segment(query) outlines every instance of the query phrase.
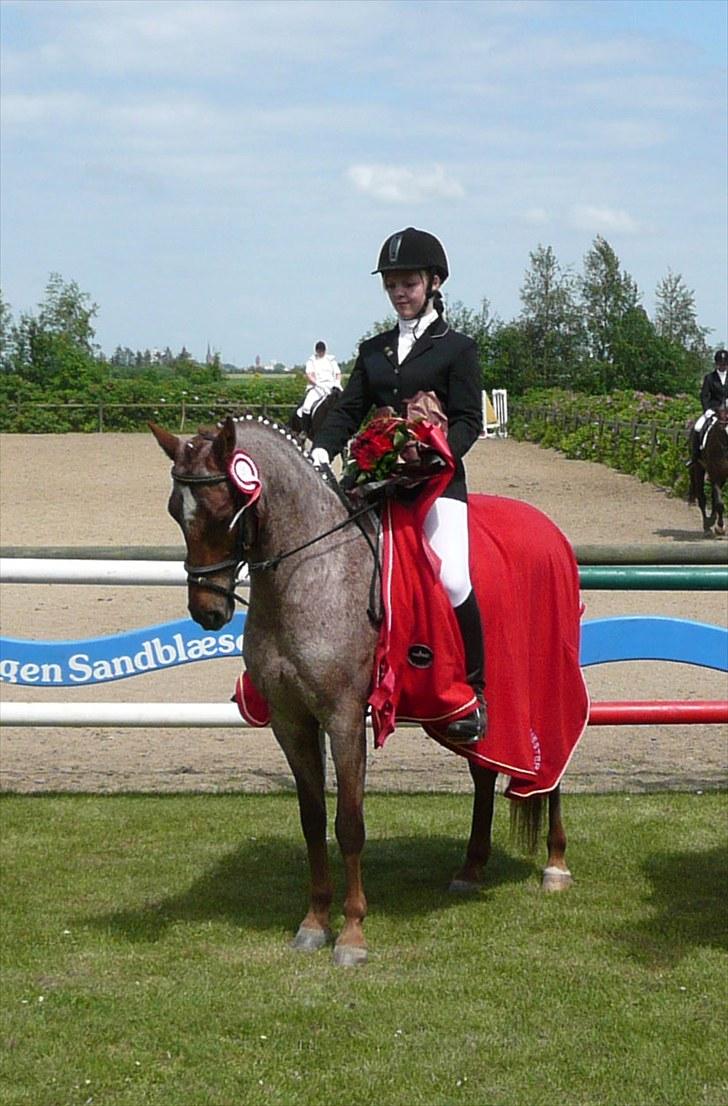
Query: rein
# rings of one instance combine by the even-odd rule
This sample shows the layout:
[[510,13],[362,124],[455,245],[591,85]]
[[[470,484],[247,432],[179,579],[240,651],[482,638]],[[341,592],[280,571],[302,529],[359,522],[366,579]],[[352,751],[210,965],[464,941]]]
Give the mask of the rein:
[[[187,576],[187,582],[221,594],[247,606],[247,600],[238,595],[235,590],[239,583],[238,571],[241,566],[247,564],[248,572],[275,570],[282,561],[340,530],[374,509],[370,504],[353,511],[345,504],[350,511],[349,516],[341,522],[304,543],[294,548],[263,561],[248,563],[242,533],[243,509],[239,510],[233,518],[231,525],[236,525],[237,532],[236,536],[237,540],[235,556],[211,565],[194,566],[185,560],[183,566]],[[230,482],[227,474],[201,475],[180,474],[173,467],[171,477],[180,484],[192,486],[207,486]],[[206,577],[229,568],[235,569],[235,578],[231,588],[226,588],[210,581]],[[345,502],[336,482],[335,485],[340,501]],[[372,545],[369,535],[365,534],[371,549]],[[335,481],[331,472],[330,477]]]
[[294,548],[267,560],[256,562],[248,562],[248,571],[262,571],[271,569],[275,570],[282,561],[316,543],[326,537],[340,530],[366,513],[372,510],[371,506],[367,505],[351,513],[346,519],[306,542]]

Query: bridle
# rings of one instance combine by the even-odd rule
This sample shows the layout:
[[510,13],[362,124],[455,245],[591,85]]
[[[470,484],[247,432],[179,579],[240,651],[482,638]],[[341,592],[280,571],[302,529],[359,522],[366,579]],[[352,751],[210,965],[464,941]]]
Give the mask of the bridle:
[[[340,530],[363,515],[374,511],[373,504],[368,504],[356,510],[352,510],[340,490],[332,473],[329,473],[336,491],[349,512],[346,519],[320,534],[296,547],[267,560],[256,562],[248,562],[247,557],[249,550],[244,541],[243,526],[245,505],[237,511],[229,526],[236,529],[236,543],[234,556],[211,565],[193,566],[186,559],[183,566],[187,576],[187,582],[217,593],[247,606],[247,600],[238,595],[235,589],[239,586],[240,580],[238,573],[242,565],[247,565],[249,574],[255,571],[275,570],[282,561]],[[171,474],[173,480],[182,485],[197,487],[232,483],[226,473],[195,475],[181,474],[173,468]],[[234,569],[234,579],[230,589],[213,582],[206,578],[230,568]],[[375,555],[375,563],[378,562],[377,552],[362,525],[358,523]]]
[[[243,538],[242,521],[242,512],[238,512],[232,521],[236,526],[236,543],[234,556],[209,565],[191,565],[186,559],[183,565],[187,578],[188,585],[193,584],[223,595],[246,606],[247,601],[236,593],[240,580],[238,573],[241,566],[246,563],[246,549]],[[171,474],[173,480],[180,484],[195,487],[216,485],[229,482],[228,475],[223,473],[206,475],[181,474],[173,468]],[[235,570],[232,586],[228,588],[210,581],[207,577],[231,568]]]

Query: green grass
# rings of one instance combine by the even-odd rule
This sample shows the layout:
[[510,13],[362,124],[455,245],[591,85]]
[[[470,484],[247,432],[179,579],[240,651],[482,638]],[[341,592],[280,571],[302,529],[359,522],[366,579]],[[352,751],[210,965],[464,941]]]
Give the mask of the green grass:
[[[228,1106],[319,1103],[334,1106],[537,1106],[695,1106],[728,1103],[726,1061],[726,795],[567,796],[565,807],[570,863],[577,882],[567,895],[540,895],[537,863],[513,853],[507,838],[507,804],[501,800],[496,820],[496,845],[487,888],[474,900],[449,897],[446,883],[460,860],[470,815],[468,796],[370,796],[367,805],[369,840],[365,855],[370,963],[357,971],[332,968],[329,952],[296,955],[286,945],[305,910],[307,875],[293,796],[6,796],[2,803],[2,997],[0,1103],[15,1106]],[[342,876],[336,859],[339,908]]]

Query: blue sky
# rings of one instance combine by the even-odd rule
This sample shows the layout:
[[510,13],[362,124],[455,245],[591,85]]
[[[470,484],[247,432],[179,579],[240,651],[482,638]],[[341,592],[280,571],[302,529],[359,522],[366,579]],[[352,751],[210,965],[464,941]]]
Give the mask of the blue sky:
[[505,321],[518,315],[523,274],[538,243],[552,246],[562,266],[578,270],[596,234],[607,237],[653,313],[655,285],[671,268],[694,290],[699,322],[712,328],[711,345],[728,341],[726,100],[727,4],[722,0],[566,0],[333,0],[102,0],[3,0],[2,18],[2,289],[15,315],[36,307],[51,271],[77,282],[99,306],[96,338],[106,354],[121,346],[186,348],[203,358],[208,342],[228,361],[247,365],[257,357],[301,363],[319,337],[343,360],[388,306],[372,270],[383,238],[409,224],[429,229],[443,239],[450,261],[449,297],[476,308],[484,297]]

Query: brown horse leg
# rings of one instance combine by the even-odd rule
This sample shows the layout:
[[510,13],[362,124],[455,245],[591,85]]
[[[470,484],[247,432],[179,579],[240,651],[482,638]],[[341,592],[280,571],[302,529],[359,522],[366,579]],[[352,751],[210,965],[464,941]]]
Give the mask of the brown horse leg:
[[474,786],[474,794],[470,837],[467,845],[465,862],[453,877],[449,886],[449,891],[457,893],[470,893],[479,889],[483,882],[483,873],[491,852],[492,824],[497,773],[470,762],[469,767]]
[[561,800],[560,785],[548,794],[548,832],[547,841],[548,855],[547,866],[543,872],[542,885],[542,890],[549,892],[563,891],[572,884],[572,876],[565,862],[566,838],[561,817]]
[[716,536],[721,536],[725,534],[724,515],[724,502],[722,496],[720,487],[715,483],[712,488],[712,518],[714,518],[714,532]]
[[316,951],[332,941],[330,925],[330,909],[333,896],[333,887],[330,874],[326,836],[325,774],[317,722],[313,719],[297,723],[283,723],[275,719],[274,731],[288,761],[296,783],[301,824],[307,848],[310,873],[310,893],[309,908],[291,944],[292,948],[303,951]]
[[363,807],[366,760],[366,733],[362,718],[358,733],[353,739],[350,731],[343,740],[330,731],[330,739],[337,780],[337,809],[335,825],[336,835],[343,859],[346,879],[346,890],[344,904],[344,925],[335,943],[333,961],[337,966],[352,967],[364,964],[367,959],[367,945],[363,930],[363,922],[367,912],[367,903],[364,891],[361,868],[361,856],[365,842]]

